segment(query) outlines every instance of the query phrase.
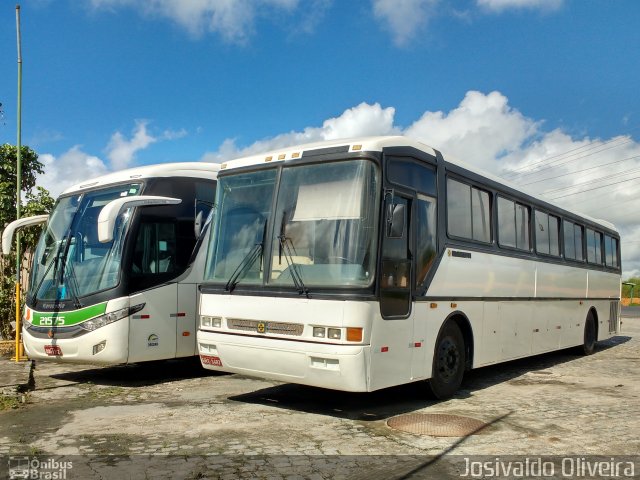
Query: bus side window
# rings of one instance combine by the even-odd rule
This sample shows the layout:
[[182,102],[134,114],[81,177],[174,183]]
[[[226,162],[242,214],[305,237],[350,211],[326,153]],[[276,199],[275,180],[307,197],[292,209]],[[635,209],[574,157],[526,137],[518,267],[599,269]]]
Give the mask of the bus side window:
[[415,220],[416,236],[416,288],[423,286],[424,282],[436,256],[436,204],[435,199],[418,197],[416,204],[416,216]]
[[148,288],[166,281],[176,273],[178,269],[176,254],[176,225],[172,222],[155,222],[150,219],[143,219],[140,224],[136,240],[131,267],[131,279],[134,290]]

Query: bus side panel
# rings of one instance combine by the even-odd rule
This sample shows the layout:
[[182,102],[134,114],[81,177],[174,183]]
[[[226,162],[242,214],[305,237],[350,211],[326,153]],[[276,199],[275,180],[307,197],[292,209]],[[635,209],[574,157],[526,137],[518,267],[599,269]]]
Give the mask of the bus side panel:
[[535,262],[506,256],[499,256],[487,253],[447,249],[439,265],[436,273],[428,289],[427,296],[456,298],[465,297],[478,297],[479,299],[489,297],[519,297],[532,298],[535,294]]
[[146,307],[131,317],[129,337],[129,363],[174,358],[176,354],[176,319],[173,315],[177,310],[177,283],[160,286],[132,295],[130,302],[132,306],[144,303]]
[[588,271],[588,287],[587,298],[603,298],[620,299],[620,276],[613,273],[598,271]]
[[411,378],[412,356],[414,352],[413,341],[413,321],[414,311],[412,311],[411,316],[405,319],[387,320],[382,319],[379,309],[374,314],[373,325],[371,332],[371,349],[369,383],[369,390],[375,390],[409,382]]
[[196,345],[197,323],[197,285],[193,283],[178,283],[178,306],[176,314],[176,357],[182,357],[197,355]]
[[587,270],[579,268],[541,262],[536,262],[536,297],[545,299],[568,298],[584,298],[587,291]]

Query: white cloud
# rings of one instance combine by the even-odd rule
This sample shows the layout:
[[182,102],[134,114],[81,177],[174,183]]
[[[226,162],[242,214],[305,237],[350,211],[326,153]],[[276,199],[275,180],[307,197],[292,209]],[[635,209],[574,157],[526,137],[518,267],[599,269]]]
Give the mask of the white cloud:
[[485,9],[496,12],[500,12],[511,9],[537,9],[550,11],[559,9],[563,4],[565,0],[477,0],[478,6]]
[[39,176],[37,180],[37,184],[47,189],[51,194],[55,198],[67,188],[75,184],[83,181],[87,179],[106,174],[109,170],[103,161],[97,157],[87,153],[82,150],[80,145],[76,145],[58,157],[48,154],[43,154],[39,155],[39,159],[43,164],[45,173]]
[[507,98],[498,92],[492,92],[486,95],[476,91],[469,91],[461,102],[459,106],[448,113],[426,111],[422,117],[405,130],[406,135],[420,140],[488,171],[496,171],[499,162],[502,157],[522,148],[523,143],[535,135],[538,124],[510,107]]
[[114,10],[124,7],[134,8],[145,16],[158,17],[170,20],[186,30],[194,36],[198,37],[206,33],[218,33],[226,42],[244,44],[253,33],[256,16],[262,12],[283,11],[292,13],[298,6],[299,0],[147,0],[143,1],[133,0],[89,0],[93,8],[100,9]]
[[56,197],[67,188],[73,185],[104,174],[130,167],[134,161],[136,153],[147,148],[156,142],[179,139],[189,135],[185,129],[175,130],[167,129],[157,136],[150,135],[147,128],[148,121],[137,120],[129,140],[119,130],[112,135],[106,149],[106,155],[109,160],[108,164],[98,157],[82,151],[82,147],[77,144],[57,157],[47,152],[38,156],[44,167],[44,174],[38,177],[37,183],[51,192],[52,196]]
[[325,120],[322,127],[307,127],[301,132],[292,132],[281,134],[271,138],[255,142],[249,146],[241,148],[237,147],[235,139],[227,139],[216,152],[206,152],[200,160],[219,163],[230,159],[259,153],[275,149],[298,144],[343,138],[362,136],[395,134],[400,131],[393,126],[395,108],[383,108],[377,103],[371,105],[362,103],[357,106],[346,110],[338,117]]
[[[640,175],[640,145],[628,136],[601,139],[588,137],[574,138],[561,130],[544,130],[544,122],[527,117],[509,105],[508,99],[499,92],[483,93],[470,90],[456,107],[447,112],[427,111],[405,129],[394,124],[395,108],[363,103],[344,111],[340,116],[325,120],[320,128],[312,126],[261,140],[245,147],[239,146],[236,139],[226,139],[217,151],[206,153],[201,160],[218,162],[304,143],[364,135],[402,134],[416,139],[483,170],[508,179],[513,183],[535,194],[545,194],[550,200],[573,210],[613,222],[621,232],[624,275],[640,274],[640,242],[626,244],[627,241],[640,240],[640,211],[632,207],[637,203],[638,181],[625,181]],[[614,182],[621,182],[611,186],[553,200],[554,198]]]
[[372,0],[374,16],[378,19],[383,28],[390,32],[396,45],[403,46],[410,42],[421,28],[424,28],[435,13],[438,0]]
[[112,169],[117,170],[125,168],[131,164],[135,157],[136,152],[144,149],[159,140],[151,135],[147,132],[148,121],[138,120],[131,139],[127,140],[119,131],[114,133],[111,138],[107,147],[107,155],[110,161]]

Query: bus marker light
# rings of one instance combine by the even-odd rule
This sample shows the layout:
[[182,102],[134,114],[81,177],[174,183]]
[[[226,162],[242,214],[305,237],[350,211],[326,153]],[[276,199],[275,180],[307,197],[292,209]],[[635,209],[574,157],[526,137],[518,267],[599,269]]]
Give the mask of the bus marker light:
[[222,319],[219,317],[213,317],[212,320],[212,327],[216,328],[220,328],[221,326]]
[[415,348],[420,348],[422,345],[422,343],[420,342],[415,342],[414,345]]
[[382,347],[381,348],[381,352],[383,353],[388,352],[389,349],[388,346],[384,346]]
[[190,336],[190,332],[188,331],[183,331],[182,334],[183,337],[187,337]]
[[457,303],[451,303],[451,308],[457,308]]
[[363,329],[358,327],[347,327],[346,332],[346,337],[347,341],[359,342],[362,341],[363,335]]
[[292,152],[291,158],[300,158],[300,153],[298,152],[294,152],[293,154]]
[[269,162],[273,160],[273,156],[268,156],[265,158],[265,162]]
[[361,144],[357,144],[352,146],[352,151],[358,151],[362,149],[362,145]]
[[278,160],[284,160],[286,158],[286,154],[281,154],[278,156]]
[[211,365],[213,366],[222,367],[223,365],[220,358],[215,356],[203,355],[201,353],[200,358],[203,365]]
[[430,303],[430,308],[433,309],[437,308],[437,303]]

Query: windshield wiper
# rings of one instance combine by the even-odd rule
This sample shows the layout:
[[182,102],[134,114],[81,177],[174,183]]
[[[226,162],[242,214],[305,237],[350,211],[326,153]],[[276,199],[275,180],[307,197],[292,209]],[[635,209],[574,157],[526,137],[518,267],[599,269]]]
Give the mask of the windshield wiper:
[[[74,308],[79,308],[83,307],[77,294],[80,290],[77,282],[77,278],[75,274],[75,270],[72,263],[70,259],[67,259],[69,270],[67,282],[71,286],[70,291],[71,296],[74,303]],[[61,284],[64,284],[64,278],[62,278]],[[71,282],[68,280],[71,279]]]
[[254,245],[254,246],[244,258],[236,268],[226,284],[225,290],[231,293],[239,282],[240,277],[245,274],[248,269],[254,264],[258,257],[260,257],[263,251],[263,242]]
[[309,297],[309,292],[303,281],[297,265],[293,259],[292,250],[295,252],[295,248],[291,239],[285,235],[286,217],[286,212],[283,212],[280,233],[277,237],[279,241],[279,261],[281,262],[282,253],[284,252],[285,259],[292,279],[296,288],[300,294],[305,294],[305,296]]
[[[64,243],[70,240],[69,231],[61,240],[56,250],[54,259],[50,262],[43,275],[38,283],[32,293],[32,302],[35,303],[38,297],[38,293],[44,282],[47,277],[47,275],[53,266],[55,266],[52,276],[52,280],[57,292],[57,289],[59,282],[57,281],[58,277],[58,270],[62,252],[62,247]],[[64,250],[67,251],[66,247]]]

